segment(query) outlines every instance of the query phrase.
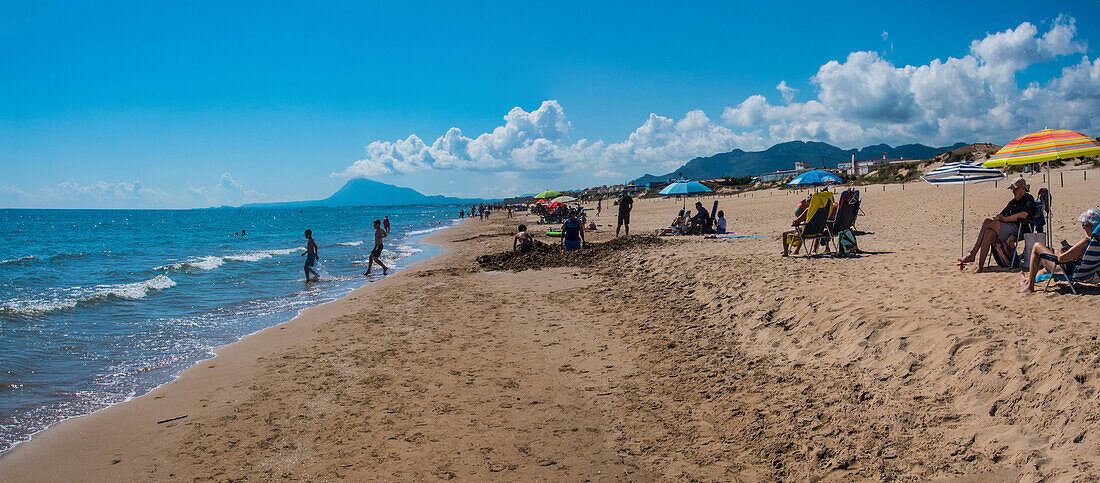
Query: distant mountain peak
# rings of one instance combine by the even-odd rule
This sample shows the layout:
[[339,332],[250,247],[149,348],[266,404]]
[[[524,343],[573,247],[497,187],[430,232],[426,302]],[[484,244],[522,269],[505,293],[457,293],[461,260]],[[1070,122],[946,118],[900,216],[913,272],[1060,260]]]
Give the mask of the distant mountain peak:
[[351,178],[330,197],[320,200],[283,202],[279,203],[260,203],[244,205],[246,207],[300,207],[323,206],[327,207],[338,206],[395,206],[418,205],[435,205],[481,203],[489,200],[474,198],[457,198],[438,195],[429,196],[411,188],[392,185],[367,178]]
[[859,159],[881,158],[884,152],[891,158],[930,159],[941,153],[964,146],[961,142],[951,146],[935,148],[919,144],[908,144],[895,147],[882,143],[857,149],[842,149],[823,142],[795,140],[776,144],[762,151],[745,151],[738,149],[705,157],[697,157],[667,174],[658,176],[647,174],[630,182],[636,184],[667,180],[674,176],[681,176],[692,179],[709,179],[733,176],[758,175],[764,173],[793,168],[795,162],[808,162],[815,166],[821,166],[823,162],[828,168],[835,168],[838,163],[849,161],[853,154]]

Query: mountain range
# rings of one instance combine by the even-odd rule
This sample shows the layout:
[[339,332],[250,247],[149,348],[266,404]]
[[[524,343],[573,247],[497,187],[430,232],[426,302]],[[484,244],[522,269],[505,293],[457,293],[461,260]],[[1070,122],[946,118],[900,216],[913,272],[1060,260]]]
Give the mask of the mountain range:
[[636,179],[630,183],[641,184],[681,177],[692,179],[711,179],[725,177],[756,175],[780,170],[793,169],[795,161],[807,162],[817,167],[822,167],[823,163],[830,167],[836,167],[837,163],[850,161],[853,153],[860,160],[879,158],[885,153],[887,158],[929,159],[941,153],[967,145],[961,142],[949,147],[931,147],[920,144],[910,144],[893,147],[886,144],[871,145],[860,149],[850,149],[846,150],[821,142],[792,141],[775,145],[763,151],[745,151],[738,149],[705,157],[694,158],[679,168],[665,175],[655,175],[647,174]]
[[491,200],[472,198],[456,198],[439,195],[429,196],[407,187],[400,187],[364,178],[356,178],[348,181],[345,185],[332,195],[322,200],[298,201],[267,203],[254,203],[244,205],[240,208],[270,208],[277,207],[282,208],[356,206],[394,206],[417,205],[438,205],[483,203]]

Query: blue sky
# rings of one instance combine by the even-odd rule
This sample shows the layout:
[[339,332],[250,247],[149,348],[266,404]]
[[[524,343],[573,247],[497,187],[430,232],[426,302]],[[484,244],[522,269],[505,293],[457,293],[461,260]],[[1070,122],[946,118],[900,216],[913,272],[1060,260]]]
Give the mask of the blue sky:
[[[1096,136],[1100,64],[1090,43],[1100,42],[1100,2],[821,3],[783,3],[556,2],[551,6],[504,3],[327,3],[115,2],[108,6],[61,2],[5,2],[0,8],[1,65],[0,86],[0,207],[185,207],[327,197],[351,176],[367,176],[433,193],[497,196],[624,181],[647,172],[665,172],[691,158],[732,149],[760,149],[788,139],[824,140],[845,148],[874,143],[985,141],[1003,143],[1037,124],[1055,124]],[[453,127],[461,131],[437,143]]]

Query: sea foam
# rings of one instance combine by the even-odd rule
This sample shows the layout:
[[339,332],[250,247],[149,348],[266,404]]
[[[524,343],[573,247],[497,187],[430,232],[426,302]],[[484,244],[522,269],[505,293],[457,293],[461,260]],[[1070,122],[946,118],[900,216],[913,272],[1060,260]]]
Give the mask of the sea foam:
[[41,299],[13,300],[5,301],[0,308],[0,312],[24,315],[36,315],[50,312],[75,308],[79,305],[116,298],[126,300],[136,300],[144,298],[149,292],[170,288],[177,285],[175,281],[165,275],[157,275],[147,280],[125,284],[111,284],[99,285],[89,288],[78,287],[69,290],[67,296],[45,298]]

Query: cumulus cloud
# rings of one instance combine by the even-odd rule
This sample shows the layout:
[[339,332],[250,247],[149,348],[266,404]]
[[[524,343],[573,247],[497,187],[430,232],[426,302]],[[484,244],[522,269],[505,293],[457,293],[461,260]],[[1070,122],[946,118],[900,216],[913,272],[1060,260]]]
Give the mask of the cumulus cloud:
[[787,86],[786,81],[782,81],[776,87],[780,92],[782,97],[786,103],[790,103],[793,99],[796,94],[797,94],[798,90]]
[[121,182],[116,183],[103,181],[91,184],[81,184],[72,179],[61,183],[30,191],[10,185],[0,186],[0,206],[7,207],[66,208],[128,208],[143,207],[160,208],[172,206],[174,201],[165,191],[145,186],[141,181]]
[[256,191],[247,189],[228,172],[222,174],[216,184],[211,187],[200,187],[188,186],[188,191],[195,203],[206,205],[238,204],[257,201],[260,194]]
[[1030,22],[971,42],[968,53],[960,58],[934,59],[929,64],[897,66],[876,52],[853,52],[843,61],[829,61],[809,80],[817,89],[817,98],[795,104],[784,98],[787,105],[771,105],[764,96],[754,95],[723,112],[722,120],[742,133],[761,132],[767,144],[798,139],[825,141],[846,146],[883,142],[898,144],[906,142],[945,143],[961,140],[984,140],[1004,142],[1020,134],[1028,126],[1036,129],[1044,125],[1094,132],[1098,126],[1094,114],[1100,107],[1100,79],[1097,62],[1085,57],[1078,63],[1063,69],[1061,75],[1042,83],[1033,83],[1022,90],[1017,86],[1017,74],[1035,64],[1053,61],[1088,50],[1086,42],[1076,38],[1075,19],[1063,16],[1053,21],[1045,33]]
[[459,128],[453,127],[429,145],[416,135],[398,141],[375,141],[366,147],[367,157],[354,163],[338,175],[367,177],[432,170],[464,170],[482,172],[516,171],[558,174],[582,171],[611,174],[617,166],[665,167],[679,163],[684,159],[730,149],[740,138],[727,128],[711,121],[702,110],[690,111],[680,120],[653,114],[622,142],[608,144],[602,141],[571,140],[572,127],[557,100],[547,100],[530,113],[516,106],[503,117],[503,124],[474,138],[466,137]]
[[[589,184],[651,172],[665,172],[697,156],[706,156],[735,148],[762,149],[776,143],[793,140],[818,140],[849,148],[883,142],[894,144],[913,142],[945,144],[962,140],[1004,142],[1023,133],[1025,128],[1060,127],[1093,133],[1100,127],[1100,59],[1066,57],[1087,53],[1087,42],[1077,37],[1076,20],[1063,15],[1046,25],[1045,31],[1029,22],[973,40],[961,57],[936,58],[922,65],[895,65],[885,53],[858,51],[820,66],[809,80],[814,90],[806,101],[796,102],[799,92],[782,81],[776,86],[782,104],[772,104],[764,94],[754,94],[723,110],[719,123],[712,120],[701,110],[692,110],[679,119],[651,113],[626,139],[616,142],[572,138],[573,128],[559,102],[549,99],[530,112],[516,106],[503,117],[503,123],[490,131],[470,137],[455,126],[429,143],[415,135],[392,141],[375,141],[366,147],[366,156],[336,176],[364,176],[397,175],[435,170],[483,173],[513,173],[512,178],[565,178],[572,175],[578,184]],[[1016,76],[1034,64],[1070,60],[1058,76],[1020,88]],[[881,39],[892,44],[895,40],[884,30]]]
[[163,191],[143,186],[141,181],[111,183],[103,181],[88,185],[83,185],[71,180],[43,189],[41,196],[53,202],[69,205],[81,204],[85,206],[113,207],[160,206],[167,204],[169,196]]

